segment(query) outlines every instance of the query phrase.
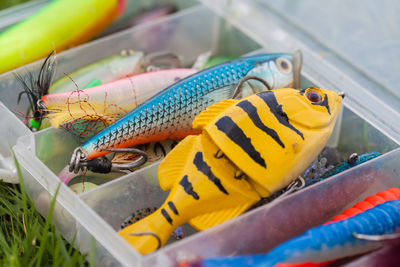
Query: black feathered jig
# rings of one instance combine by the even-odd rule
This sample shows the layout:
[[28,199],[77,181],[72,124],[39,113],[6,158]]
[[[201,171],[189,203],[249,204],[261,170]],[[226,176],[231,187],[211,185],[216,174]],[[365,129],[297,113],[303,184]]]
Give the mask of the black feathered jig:
[[54,77],[56,64],[53,56],[54,52],[53,50],[46,58],[37,75],[33,72],[29,72],[25,77],[20,76],[22,75],[16,73],[14,74],[16,78],[21,84],[24,90],[19,93],[17,102],[18,104],[25,93],[27,97],[30,104],[29,110],[27,111],[28,115],[32,111],[32,119],[36,122],[34,127],[33,123],[27,126],[33,130],[38,130],[40,126],[42,119],[45,114],[45,107],[40,104],[42,96],[48,94],[49,89],[52,83]]

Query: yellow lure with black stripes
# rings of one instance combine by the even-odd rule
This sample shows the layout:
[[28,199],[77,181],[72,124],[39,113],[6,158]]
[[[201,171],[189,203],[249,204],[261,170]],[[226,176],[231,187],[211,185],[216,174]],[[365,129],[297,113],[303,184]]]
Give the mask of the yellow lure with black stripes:
[[172,190],[161,207],[151,215],[120,231],[119,234],[142,254],[147,254],[164,245],[175,228],[188,222],[198,230],[203,230],[240,215],[259,200],[286,186],[304,171],[318,155],[328,141],[340,110],[342,97],[333,91],[316,88],[301,90],[283,88],[252,95],[241,100],[224,100],[208,108],[197,116],[193,123],[193,128],[202,130],[202,134],[188,136],[175,147],[160,164],[158,172],[160,184],[163,190]]

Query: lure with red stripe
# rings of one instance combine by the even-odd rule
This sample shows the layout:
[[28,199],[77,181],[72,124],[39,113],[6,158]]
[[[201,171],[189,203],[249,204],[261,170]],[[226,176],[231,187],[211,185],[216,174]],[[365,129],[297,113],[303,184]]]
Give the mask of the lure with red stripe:
[[[349,235],[351,228],[357,228],[357,231],[364,231],[368,234],[382,234],[381,231],[388,231],[399,230],[400,226],[399,215],[394,210],[400,211],[400,188],[390,188],[367,198],[335,217],[329,222],[322,226],[317,227],[307,231],[303,234],[284,243],[277,247],[267,254],[254,255],[234,257],[223,257],[190,262],[182,262],[181,266],[257,266],[300,267],[323,267],[335,261],[329,258],[329,254],[333,252],[341,256],[347,256],[352,255],[351,251],[355,248],[357,252],[362,251],[368,251],[368,246],[375,248],[379,247],[378,243],[370,244],[364,241],[356,241],[353,235]],[[313,254],[322,260],[325,256],[330,260],[323,260],[319,263],[310,262],[296,263],[284,263],[281,261],[291,261],[297,258],[308,258],[307,254]],[[317,246],[320,252],[313,251]],[[392,204],[397,207],[393,210]],[[343,243],[338,244],[339,240]],[[368,220],[368,224],[364,223]],[[277,261],[278,258],[282,259]]]
[[284,262],[300,261],[308,259],[319,262],[341,257],[345,257],[365,253],[380,248],[383,243],[362,238],[361,236],[367,237],[384,236],[394,236],[400,229],[400,200],[390,200],[358,214],[347,219],[335,222],[310,229],[303,234],[288,241],[278,246],[268,253],[255,255],[229,257],[211,258],[195,263],[191,266],[217,267],[226,266],[275,266],[279,263]]
[[61,125],[78,119],[95,120],[100,120],[109,125],[136,107],[172,84],[195,73],[195,69],[169,69],[140,74],[132,76],[83,90],[77,90],[65,92],[44,95],[41,100],[45,106],[48,113],[46,117],[50,120],[52,126],[57,127]]
[[334,222],[346,219],[352,216],[354,216],[369,209],[370,209],[379,204],[381,204],[387,201],[394,200],[399,200],[400,198],[400,189],[398,188],[390,188],[390,189],[383,191],[380,192],[373,196],[371,196],[367,198],[363,201],[359,202],[351,208],[345,210],[342,214],[338,215],[331,220],[331,222]]
[[[393,200],[400,200],[400,188],[391,188],[380,192],[375,195],[367,197],[364,201],[359,202],[351,208],[347,209],[341,214],[334,217],[330,222],[326,223],[327,224],[347,219],[358,214],[375,207],[380,204]],[[298,263],[292,264],[286,263],[278,264],[277,267],[312,267],[316,266],[321,267],[327,266],[330,263],[334,262],[336,260],[331,260],[333,261],[328,261],[320,263],[307,262],[303,263]]]

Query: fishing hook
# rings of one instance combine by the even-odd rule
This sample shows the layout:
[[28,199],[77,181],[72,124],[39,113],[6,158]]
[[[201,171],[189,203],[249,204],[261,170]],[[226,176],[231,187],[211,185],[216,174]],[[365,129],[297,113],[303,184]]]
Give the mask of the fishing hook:
[[371,235],[363,234],[353,233],[353,236],[358,239],[368,241],[384,241],[389,240],[400,239],[400,233],[387,234],[379,235]]
[[102,173],[118,172],[129,173],[130,169],[138,167],[142,165],[147,162],[148,158],[147,153],[139,149],[133,148],[117,148],[103,149],[104,151],[108,151],[116,153],[134,153],[140,155],[139,158],[129,163],[124,164],[112,163],[109,159],[105,157],[101,157],[88,160],[87,155],[83,151],[81,147],[79,147],[74,150],[69,165],[69,171],[72,172],[77,173],[81,170],[83,171],[87,169],[88,170],[93,172]]
[[158,243],[158,245],[156,249],[157,251],[161,246],[161,241],[160,237],[156,234],[151,232],[143,232],[139,233],[131,233],[128,235],[137,236],[141,236],[150,235],[156,238]]
[[[234,90],[233,94],[231,98],[233,99],[238,95],[239,91],[243,86],[246,81],[251,80],[257,80],[261,82],[267,89],[268,91],[272,90],[271,86],[268,83],[268,82],[261,78],[257,76],[244,76],[246,77],[242,78]],[[255,88],[251,87],[253,91],[253,93],[258,93],[253,89]]]
[[305,179],[301,176],[298,177],[298,178],[287,186],[287,190],[281,195],[277,198],[280,198],[288,195],[301,189],[305,186]]

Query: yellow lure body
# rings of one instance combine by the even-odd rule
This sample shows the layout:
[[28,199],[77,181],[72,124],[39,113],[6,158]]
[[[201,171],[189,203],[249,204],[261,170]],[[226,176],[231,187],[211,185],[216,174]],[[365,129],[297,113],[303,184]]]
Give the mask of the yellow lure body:
[[140,252],[144,254],[150,253],[165,244],[173,230],[177,227],[188,222],[198,230],[203,230],[240,215],[259,200],[286,186],[300,175],[312,162],[324,147],[330,136],[340,109],[342,97],[332,91],[314,88],[303,90],[288,89],[284,88],[255,94],[240,100],[224,100],[208,108],[197,116],[193,123],[193,129],[202,129],[201,135],[185,137],[165,158],[159,166],[158,175],[162,190],[172,190],[164,203],[156,212],[119,232],[126,240]]
[[126,0],[86,0],[82,1],[76,0],[54,0],[37,13],[23,21],[11,27],[0,34],[0,73],[6,72],[26,64],[45,57],[53,50],[59,52],[73,46],[78,45],[92,38],[102,30],[114,21],[123,10]]

